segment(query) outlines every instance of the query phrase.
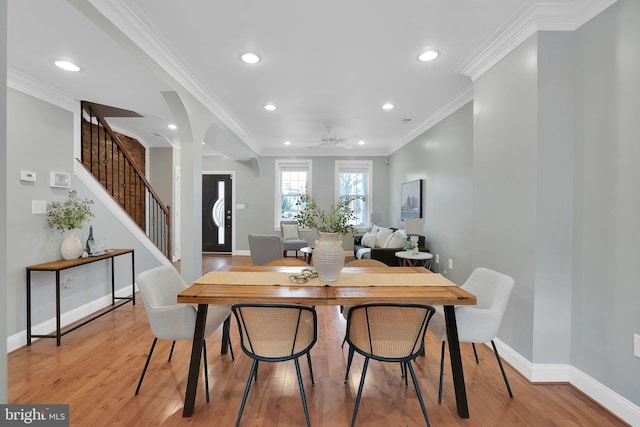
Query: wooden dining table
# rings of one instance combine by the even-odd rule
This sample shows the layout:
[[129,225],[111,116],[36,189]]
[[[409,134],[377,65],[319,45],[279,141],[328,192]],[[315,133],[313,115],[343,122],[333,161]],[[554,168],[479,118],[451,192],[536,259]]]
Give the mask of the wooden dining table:
[[[317,278],[310,278],[306,283],[294,284],[289,276],[293,274],[300,274],[302,268],[298,266],[233,266],[231,271],[213,271],[204,275],[177,296],[178,303],[197,304],[198,308],[183,413],[183,417],[190,417],[194,412],[208,304],[279,303],[311,305],[346,305],[351,306],[367,302],[407,302],[443,306],[444,310],[458,415],[462,418],[469,418],[464,378],[454,308],[458,305],[476,305],[476,297],[460,288],[442,275],[433,273],[422,267],[344,267],[336,282],[324,282]],[[223,328],[222,352],[226,352],[226,345],[230,322],[228,317]]]

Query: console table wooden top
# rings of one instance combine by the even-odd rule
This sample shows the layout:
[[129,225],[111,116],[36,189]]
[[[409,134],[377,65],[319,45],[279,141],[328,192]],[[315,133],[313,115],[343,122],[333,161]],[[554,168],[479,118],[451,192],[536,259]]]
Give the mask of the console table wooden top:
[[69,260],[62,259],[25,267],[27,271],[57,271],[105,259],[128,253],[132,253],[135,249],[109,249],[104,254],[96,256],[91,256],[84,258],[80,258]]

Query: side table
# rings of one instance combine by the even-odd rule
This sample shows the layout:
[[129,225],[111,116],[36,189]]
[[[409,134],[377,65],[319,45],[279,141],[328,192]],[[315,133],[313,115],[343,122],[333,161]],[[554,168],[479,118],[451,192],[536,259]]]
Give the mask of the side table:
[[309,264],[311,264],[311,261],[313,253],[313,247],[307,246],[309,247],[304,247],[300,249],[300,252],[302,252],[304,257],[304,261],[308,263]]
[[419,252],[415,253],[411,251],[400,251],[395,253],[395,256],[400,259],[402,266],[422,266],[428,269],[430,268],[430,263],[433,256],[430,252]]

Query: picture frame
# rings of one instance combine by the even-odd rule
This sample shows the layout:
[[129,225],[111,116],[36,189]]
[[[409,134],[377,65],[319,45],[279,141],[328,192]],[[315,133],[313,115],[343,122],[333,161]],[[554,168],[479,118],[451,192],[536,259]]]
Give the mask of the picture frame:
[[423,179],[412,181],[401,184],[401,220],[409,218],[422,218],[422,207],[423,203],[422,199]]

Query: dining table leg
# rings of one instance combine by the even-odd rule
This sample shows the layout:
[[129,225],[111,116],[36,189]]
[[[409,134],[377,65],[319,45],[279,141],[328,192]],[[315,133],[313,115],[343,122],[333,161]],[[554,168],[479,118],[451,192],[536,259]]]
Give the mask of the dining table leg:
[[449,346],[450,360],[452,368],[454,386],[458,415],[462,418],[469,418],[468,405],[462,364],[460,350],[454,306],[444,306],[444,310],[447,334],[447,339]]
[[208,308],[208,304],[199,304],[197,312],[196,323],[194,333],[188,378],[183,411],[183,417],[190,417],[194,412],[196,393],[197,389],[200,366],[205,331],[205,327]]
[[231,320],[231,316],[230,314],[225,320],[223,324],[222,336],[221,349],[221,354],[226,354],[228,353],[229,341],[230,330]]

